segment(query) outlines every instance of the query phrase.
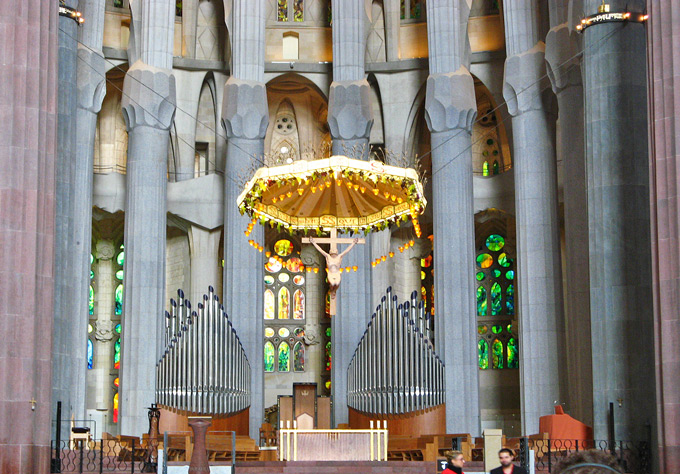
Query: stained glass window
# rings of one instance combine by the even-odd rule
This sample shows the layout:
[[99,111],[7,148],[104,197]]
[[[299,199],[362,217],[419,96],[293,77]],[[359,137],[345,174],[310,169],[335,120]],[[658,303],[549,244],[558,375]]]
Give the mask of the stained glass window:
[[113,6],[117,8],[123,8],[123,0],[113,0]]
[[503,237],[497,234],[490,234],[487,238],[485,243],[488,249],[492,251],[498,251],[502,249],[505,245],[505,241]]
[[92,315],[94,314],[94,289],[92,285],[90,285],[89,288],[89,314]]
[[290,279],[290,275],[287,273],[281,273],[280,275],[279,273],[278,280],[282,283],[287,283]]
[[517,343],[515,338],[511,337],[507,343],[507,368],[512,369],[519,368],[519,361]]
[[282,287],[279,291],[278,298],[278,319],[290,319],[290,295],[289,291],[286,287]]
[[492,368],[497,369],[502,369],[504,365],[504,361],[503,346],[502,342],[498,339],[495,339],[492,344]]
[[118,255],[116,259],[117,264],[121,266],[125,265],[124,264],[124,251],[121,251]]
[[493,273],[494,278],[496,278],[500,277],[502,272],[498,269],[494,269],[492,273]]
[[483,281],[485,277],[485,276],[484,272],[477,272],[476,275],[476,280],[479,281]]
[[303,337],[305,334],[304,328],[300,327],[296,328],[295,327],[294,334],[297,337]]
[[120,334],[122,329],[122,325],[120,323],[115,326],[115,330],[117,334]]
[[265,265],[265,269],[271,273],[275,273],[281,270],[282,268],[282,263],[272,257],[268,261]]
[[483,253],[477,256],[477,264],[480,268],[485,269],[491,267],[493,264],[493,257],[487,253]]
[[299,289],[294,292],[294,310],[293,315],[294,319],[305,319],[305,297],[303,291]]
[[276,254],[282,257],[286,257],[290,255],[293,251],[294,247],[291,241],[284,239],[277,241],[274,245],[274,250]]
[[182,0],[176,0],[176,16],[182,16]]
[[294,356],[294,372],[304,372],[305,352],[304,347],[302,343],[298,341],[295,345],[293,350]]
[[501,314],[502,308],[502,294],[501,287],[498,282],[494,282],[491,288],[491,311],[493,316]]
[[264,319],[269,320],[273,320],[275,313],[275,297],[273,291],[269,289],[266,289],[264,295]]
[[93,344],[92,340],[88,338],[87,345],[87,368],[92,370],[93,366]]
[[482,172],[483,176],[489,176],[489,166],[488,161],[484,161],[483,163]]
[[267,275],[264,277],[264,281],[266,285],[273,285],[275,281],[273,276],[269,275]]
[[300,286],[304,284],[305,282],[305,277],[302,275],[296,275],[293,279],[293,283],[298,286]]
[[506,293],[506,305],[507,313],[511,315],[515,315],[514,300],[514,286],[511,284],[507,286]]
[[121,347],[120,338],[118,338],[114,345],[114,369],[120,369],[120,351]]
[[514,271],[512,270],[510,270],[506,272],[506,278],[509,280],[513,280],[514,278]]
[[273,328],[269,327],[266,327],[265,330],[265,337],[269,338],[274,336],[275,332]]
[[329,380],[325,382],[326,389],[329,390],[330,390],[331,386],[331,381]]
[[500,325],[493,325],[491,329],[492,329],[493,334],[501,334],[503,330],[503,327]]
[[124,285],[120,284],[116,287],[115,292],[115,315],[120,315],[122,314],[123,302],[123,286]]
[[489,349],[488,344],[485,339],[480,339],[478,343],[478,358],[479,368],[484,370],[489,368]]
[[124,270],[118,270],[116,273],[116,278],[121,281],[124,279]]
[[282,22],[288,21],[288,0],[278,0],[277,16],[277,20],[280,21],[284,21]]
[[290,334],[290,330],[288,328],[282,327],[283,328],[279,328],[278,333],[279,336],[283,338],[287,338]]
[[325,304],[325,313],[327,317],[330,317],[330,311],[331,301],[330,292],[328,292],[326,293]]
[[331,367],[332,363],[331,358],[331,341],[328,341],[325,346],[325,370],[327,371],[331,371]]
[[294,0],[294,21],[298,22],[302,22],[304,19],[304,0]]
[[488,326],[484,325],[479,325],[478,328],[478,333],[479,335],[483,335],[487,333],[488,331]]
[[303,271],[304,270],[304,266],[300,258],[296,257],[291,257],[286,263],[286,268],[289,272],[294,273],[298,273]]
[[264,362],[265,372],[274,372],[274,367],[275,351],[274,346],[271,342],[267,341],[264,345]]
[[512,260],[507,257],[506,253],[501,253],[498,258],[498,261],[501,266],[506,268],[511,266]]
[[477,312],[478,316],[486,316],[487,312],[487,294],[486,290],[483,286],[479,286],[477,290]]
[[118,393],[117,391],[114,395],[113,400],[113,422],[116,423],[118,422],[119,409],[118,408]]
[[286,341],[279,343],[278,354],[278,372],[290,372],[290,347]]
[[499,164],[497,160],[495,160],[492,167],[493,173],[493,175],[498,175],[499,173]]

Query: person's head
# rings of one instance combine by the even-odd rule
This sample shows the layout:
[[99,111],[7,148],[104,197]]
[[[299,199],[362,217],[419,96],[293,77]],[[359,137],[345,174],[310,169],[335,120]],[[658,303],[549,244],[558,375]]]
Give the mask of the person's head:
[[620,474],[621,472],[615,459],[609,454],[600,450],[583,451],[575,452],[565,457],[555,466],[555,474]]
[[450,465],[461,468],[464,467],[465,460],[462,452],[458,451],[447,451],[445,454]]
[[503,448],[498,452],[500,462],[503,467],[507,467],[507,466],[511,465],[514,459],[514,454],[512,450],[508,448]]

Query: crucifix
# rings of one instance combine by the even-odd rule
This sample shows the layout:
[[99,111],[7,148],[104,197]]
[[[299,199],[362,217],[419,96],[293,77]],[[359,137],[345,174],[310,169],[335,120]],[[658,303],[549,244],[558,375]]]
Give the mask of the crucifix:
[[[364,244],[366,239],[360,238],[339,238],[337,235],[337,228],[330,227],[330,238],[316,238],[308,237],[302,238],[302,243],[312,243],[319,252],[326,258],[327,268],[327,276],[330,288],[330,316],[336,315],[336,293],[341,281],[341,270],[342,258],[357,244]],[[330,244],[330,249],[329,254],[319,247],[319,243],[326,243]],[[338,253],[338,244],[351,244],[342,253]]]

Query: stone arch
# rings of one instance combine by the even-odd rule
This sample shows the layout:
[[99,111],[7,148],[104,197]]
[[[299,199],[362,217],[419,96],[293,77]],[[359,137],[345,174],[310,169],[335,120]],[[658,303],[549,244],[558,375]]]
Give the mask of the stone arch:
[[511,155],[506,132],[498,106],[491,93],[484,83],[473,75],[478,114],[473,126],[472,137],[473,173],[480,176],[493,176],[508,170],[512,167]]
[[215,172],[217,135],[218,131],[217,124],[217,101],[215,81],[211,71],[205,77],[200,92],[197,110],[195,130],[195,142],[194,177],[198,177]]
[[368,81],[371,89],[370,91],[371,105],[373,112],[373,125],[370,133],[369,142],[371,146],[379,146],[384,147],[385,141],[382,100],[379,83],[378,82],[373,74],[369,74]]
[[94,155],[94,172],[103,174],[114,173],[126,173],[128,137],[122,111],[122,97],[123,83],[127,68],[127,64],[111,68],[106,74],[106,80],[108,85],[101,109],[98,115],[95,134]]

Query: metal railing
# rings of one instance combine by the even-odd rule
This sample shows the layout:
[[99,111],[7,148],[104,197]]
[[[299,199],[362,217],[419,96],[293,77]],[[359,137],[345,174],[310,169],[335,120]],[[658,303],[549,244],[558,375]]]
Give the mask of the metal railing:
[[52,455],[51,474],[64,473],[104,473],[109,472],[124,473],[157,472],[147,461],[149,459],[146,444],[136,439],[126,440],[113,439],[81,440],[73,440],[56,442],[51,440],[51,451]]
[[552,473],[555,466],[561,459],[575,452],[587,450],[598,450],[606,452],[616,459],[617,463],[624,473],[637,474],[651,474],[651,455],[649,443],[644,441],[640,442],[625,441],[597,440],[540,439],[520,438],[519,459],[522,466],[529,470],[529,452],[534,450],[534,464],[536,472]]

